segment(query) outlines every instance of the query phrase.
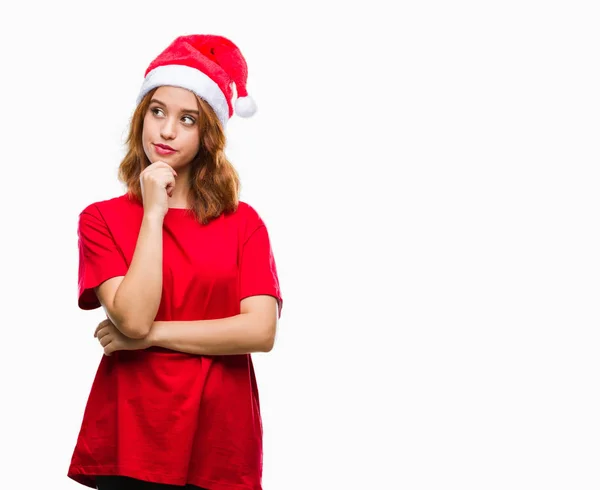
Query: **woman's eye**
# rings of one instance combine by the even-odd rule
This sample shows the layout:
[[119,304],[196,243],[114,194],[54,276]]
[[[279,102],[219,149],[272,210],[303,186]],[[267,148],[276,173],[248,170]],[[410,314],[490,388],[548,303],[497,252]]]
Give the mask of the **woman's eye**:
[[195,123],[195,120],[191,117],[189,116],[185,116],[182,118],[186,124],[191,125]]
[[152,107],[151,112],[155,115],[160,115],[164,112],[159,108],[155,108],[157,107],[153,108]]

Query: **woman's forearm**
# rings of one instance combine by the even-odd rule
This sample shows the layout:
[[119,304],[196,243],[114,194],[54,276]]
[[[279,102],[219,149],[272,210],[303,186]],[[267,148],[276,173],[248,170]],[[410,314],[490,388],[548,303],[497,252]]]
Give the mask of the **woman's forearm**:
[[160,304],[162,290],[163,242],[163,219],[161,215],[155,214],[144,214],[135,249],[129,269],[115,294],[114,303],[114,309],[119,319],[119,329],[126,335],[133,338],[142,338],[148,334],[158,311]]
[[154,322],[146,340],[148,346],[156,346],[187,353],[202,355],[223,355],[242,354],[256,352],[267,352],[272,349],[275,337],[275,325],[265,319],[262,315],[250,313],[245,313],[234,316],[215,320]]

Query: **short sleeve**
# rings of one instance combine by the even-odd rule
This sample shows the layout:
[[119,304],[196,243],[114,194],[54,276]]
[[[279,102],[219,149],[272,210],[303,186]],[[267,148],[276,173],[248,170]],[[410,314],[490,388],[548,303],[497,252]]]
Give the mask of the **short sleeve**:
[[240,300],[250,296],[261,295],[269,295],[276,298],[279,306],[279,316],[281,316],[282,302],[283,304],[275,261],[267,229],[263,222],[260,220],[258,226],[243,243],[241,252],[240,273]]
[[116,244],[104,219],[95,205],[91,205],[80,214],[78,226],[79,262],[78,285],[78,307],[84,310],[91,310],[101,306],[101,305],[93,289],[112,277],[125,275],[128,268],[125,260]]

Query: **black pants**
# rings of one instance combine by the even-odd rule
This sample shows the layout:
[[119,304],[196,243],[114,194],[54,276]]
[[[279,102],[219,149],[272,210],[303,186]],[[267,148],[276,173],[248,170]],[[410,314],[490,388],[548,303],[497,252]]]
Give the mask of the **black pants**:
[[121,476],[97,476],[97,489],[100,490],[206,490],[192,485],[180,486],[154,483]]

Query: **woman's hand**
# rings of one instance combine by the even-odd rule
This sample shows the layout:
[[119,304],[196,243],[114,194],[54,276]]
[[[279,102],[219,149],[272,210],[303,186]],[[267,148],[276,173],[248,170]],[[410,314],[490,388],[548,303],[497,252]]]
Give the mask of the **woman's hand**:
[[157,214],[163,218],[168,211],[168,197],[172,197],[176,182],[175,178],[177,174],[173,168],[165,162],[157,161],[145,168],[140,175],[140,182],[144,212],[150,214]]
[[141,339],[132,339],[126,336],[119,331],[109,318],[99,323],[95,331],[94,335],[98,340],[104,349],[104,354],[110,356],[113,352],[123,350],[139,350],[148,348],[149,344],[145,338]]

